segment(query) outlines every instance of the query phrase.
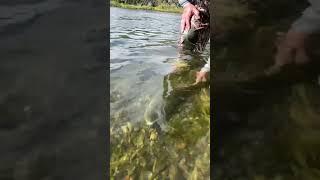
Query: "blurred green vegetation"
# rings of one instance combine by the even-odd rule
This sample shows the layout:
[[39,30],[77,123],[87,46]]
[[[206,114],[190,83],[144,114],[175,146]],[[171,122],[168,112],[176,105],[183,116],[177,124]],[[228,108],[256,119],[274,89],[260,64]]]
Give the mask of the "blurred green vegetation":
[[[287,83],[310,73],[301,67],[294,67],[295,70],[279,76],[282,80],[272,79],[251,84],[254,88],[254,84],[259,85],[259,89],[252,89],[252,93],[260,90],[263,95],[258,98],[254,95],[246,96],[245,102],[238,102],[235,109],[241,109],[247,112],[239,127],[226,126],[224,131],[232,127],[233,131],[222,137],[218,155],[221,160],[215,163],[216,167],[214,172],[216,180],[225,179],[243,179],[266,180],[272,179],[281,180],[299,180],[303,179],[310,180],[320,179],[320,103],[319,84],[313,78],[293,83]],[[214,68],[214,82],[218,82],[220,87],[222,83],[243,82],[253,79],[273,64],[276,51],[276,42],[279,32],[286,32],[292,23],[301,13],[307,5],[307,1],[283,0],[279,1],[273,0],[262,1],[246,0],[241,1],[217,0],[214,8],[217,37],[215,43]],[[316,62],[319,57],[320,51],[318,44],[307,50],[318,55],[311,58]],[[235,97],[221,97],[220,99],[232,101]],[[226,92],[230,89],[215,89],[215,92]],[[248,106],[251,102],[255,105],[244,109],[243,104]],[[280,89],[275,82],[282,84]],[[241,89],[235,83],[234,87]]]
[[[177,70],[166,77],[170,81],[173,89],[170,97],[165,97],[164,102],[166,109],[170,108],[175,110],[165,112],[172,114],[167,116],[166,122],[167,130],[162,130],[148,123],[150,117],[144,117],[147,118],[135,124],[128,122],[121,127],[117,126],[122,119],[113,118],[111,124],[111,156],[110,169],[111,179],[169,179],[173,180],[180,179],[189,179],[193,180],[202,179],[209,179],[210,175],[210,89],[207,85],[199,89],[185,86],[194,80],[195,71],[190,70],[192,67],[185,62],[177,61],[176,64]],[[183,97],[185,101],[178,101]],[[181,75],[186,73],[186,76]]]
[[111,0],[111,6],[116,7],[130,9],[150,10],[151,10],[163,12],[177,13],[181,13],[182,12],[182,8],[176,3],[170,3],[166,1],[159,0],[155,1],[151,1],[131,0],[124,1],[120,0]]

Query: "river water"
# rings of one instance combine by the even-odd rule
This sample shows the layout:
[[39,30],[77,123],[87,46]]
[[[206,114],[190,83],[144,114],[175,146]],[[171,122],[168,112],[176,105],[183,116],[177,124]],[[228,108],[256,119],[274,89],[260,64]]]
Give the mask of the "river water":
[[[110,88],[111,143],[112,147],[111,164],[111,177],[122,178],[126,176],[141,178],[145,176],[172,177],[183,179],[188,178],[196,167],[195,160],[204,157],[190,156],[197,148],[192,146],[200,143],[199,148],[208,150],[205,164],[201,168],[207,171],[202,175],[208,178],[209,160],[209,92],[209,85],[201,89],[183,89],[195,82],[195,73],[204,65],[207,58],[209,45],[206,51],[200,54],[195,54],[179,50],[177,44],[179,37],[180,14],[154,12],[150,11],[121,9],[112,7],[110,15]],[[207,105],[204,117],[201,109],[205,103]],[[189,138],[193,133],[198,133],[193,138]],[[195,124],[189,130],[190,122]],[[201,104],[201,98],[207,102]],[[159,153],[155,158],[154,151]],[[135,137],[143,138],[136,141]],[[206,148],[202,148],[203,141]],[[195,102],[200,102],[197,106]],[[127,163],[126,159],[131,159]],[[192,122],[193,117],[196,121]],[[167,157],[172,155],[176,157]]]
[[[142,120],[148,99],[157,98],[156,95],[163,92],[163,76],[167,74],[171,71],[172,67],[168,61],[177,57],[177,49],[176,44],[178,37],[179,16],[175,14],[158,13],[145,11],[126,10],[115,8],[111,8],[110,51],[110,72],[111,110],[111,114],[125,112],[130,114],[129,121],[138,121]],[[161,99],[158,100],[160,104]]]

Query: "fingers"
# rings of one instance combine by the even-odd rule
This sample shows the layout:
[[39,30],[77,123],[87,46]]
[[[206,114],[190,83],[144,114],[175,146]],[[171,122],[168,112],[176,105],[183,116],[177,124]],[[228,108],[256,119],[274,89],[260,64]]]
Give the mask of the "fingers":
[[201,82],[201,77],[199,76],[199,72],[196,72],[196,82],[192,84],[194,85],[199,84],[197,83]]
[[196,81],[193,85],[199,84],[201,82],[206,82],[207,81],[207,77],[205,76],[208,74],[204,74],[200,72],[197,72],[196,75]]
[[292,49],[296,49],[305,48],[305,42],[308,35],[304,33],[299,32],[289,31],[286,35],[284,42],[284,44],[288,47]]
[[185,8],[183,13],[182,16],[180,28],[181,33],[186,32],[188,32],[190,28],[191,24],[191,22],[190,22],[193,15],[197,18],[200,18],[200,13],[198,9],[194,6],[190,4],[189,6]]
[[275,65],[280,66],[281,66],[292,63],[293,61],[293,57],[295,49],[294,49],[290,47],[284,46],[280,46],[277,53],[275,57]]
[[187,17],[185,19],[185,27],[184,31],[188,32],[190,28],[190,24],[191,16]]
[[304,64],[305,64],[309,62],[310,60],[306,53],[304,48],[300,48],[296,50],[295,61],[296,64],[301,64],[299,65]]
[[200,80],[196,79],[196,82],[191,85],[196,85],[200,83],[198,82],[202,82]]
[[206,82],[207,80],[206,76],[205,76],[202,78],[202,82]]
[[183,33],[185,28],[185,22],[186,24],[184,16],[182,16],[180,28],[180,33]]
[[279,32],[278,31],[277,36],[275,41],[275,45],[278,50],[279,50],[282,44],[284,43],[285,39],[285,33]]
[[198,10],[196,8],[195,10],[194,8],[193,13],[197,18],[200,18],[200,14]]

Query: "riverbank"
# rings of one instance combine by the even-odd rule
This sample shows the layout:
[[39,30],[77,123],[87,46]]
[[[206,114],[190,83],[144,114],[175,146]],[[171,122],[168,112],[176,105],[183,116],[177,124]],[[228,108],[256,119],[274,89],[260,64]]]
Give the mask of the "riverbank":
[[138,5],[133,5],[129,4],[121,3],[115,1],[111,1],[110,5],[112,6],[110,7],[115,7],[128,9],[145,10],[149,10],[162,12],[177,13],[182,13],[182,8],[174,6],[174,5],[161,4],[157,6],[153,7],[152,6]]

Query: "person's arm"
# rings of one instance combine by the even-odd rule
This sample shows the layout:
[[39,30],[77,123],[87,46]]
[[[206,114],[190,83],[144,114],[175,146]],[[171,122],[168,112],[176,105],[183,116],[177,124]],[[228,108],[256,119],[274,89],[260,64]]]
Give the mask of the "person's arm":
[[184,9],[182,15],[181,21],[181,25],[180,29],[181,33],[188,32],[190,28],[191,24],[191,22],[190,22],[193,15],[200,17],[199,16],[199,12],[197,8],[193,5],[193,1],[191,0],[179,0],[179,3],[183,8]]
[[201,82],[206,82],[207,80],[208,73],[210,72],[210,56],[207,62],[204,66],[205,67],[202,67],[200,71],[196,73],[196,82],[193,84],[195,85]]
[[275,65],[276,67],[280,67],[287,64],[294,63],[299,64],[303,64],[309,62],[309,59],[306,53],[305,48],[305,42],[309,35],[315,32],[320,31],[320,0],[309,0],[310,6],[303,12],[302,16],[295,21],[291,26],[290,30],[286,34],[283,41],[278,45],[278,51],[275,57],[276,64]]

